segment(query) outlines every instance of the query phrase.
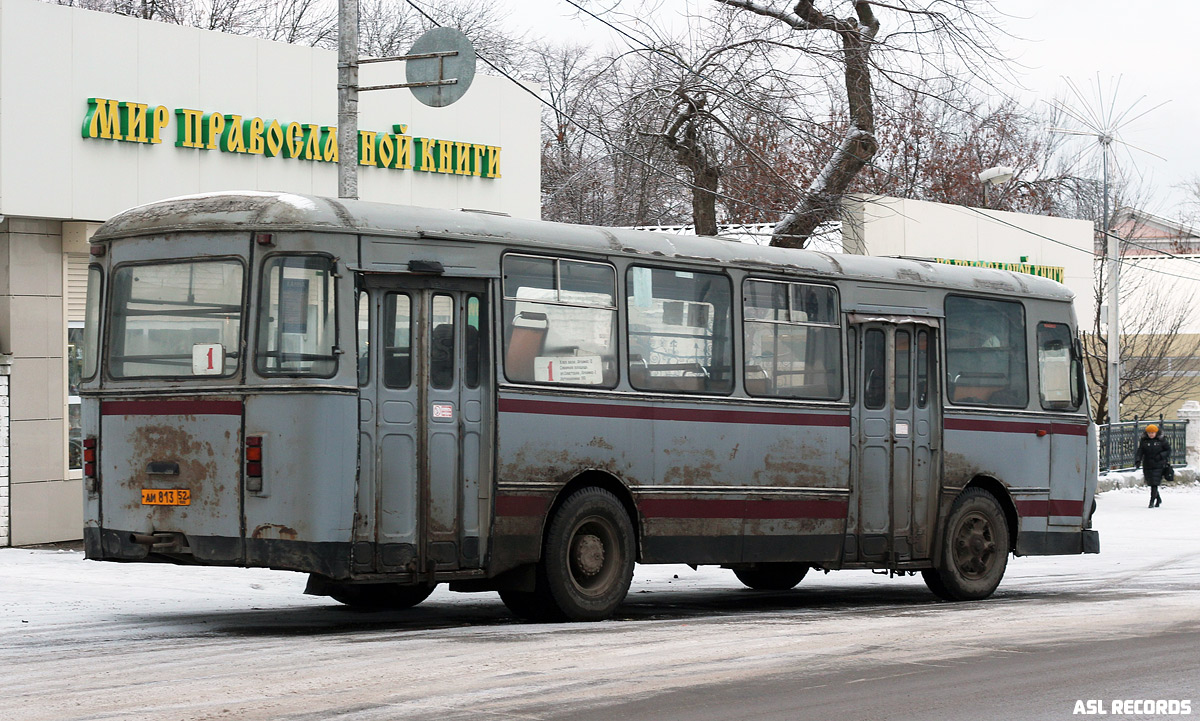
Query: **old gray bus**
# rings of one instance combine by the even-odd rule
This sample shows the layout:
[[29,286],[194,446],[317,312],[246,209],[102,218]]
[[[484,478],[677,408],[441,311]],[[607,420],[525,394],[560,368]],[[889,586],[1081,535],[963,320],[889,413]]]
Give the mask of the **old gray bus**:
[[790,589],[810,570],[865,569],[921,574],[935,595],[954,600],[985,599],[1000,583],[1009,555],[1097,553],[1099,540],[1091,525],[1098,464],[1095,426],[1089,421],[1071,293],[1055,281],[1013,272],[755,246],[713,239],[523,220],[483,212],[438,210],[276,193],[244,192],[188,196],[131,209],[106,222],[91,239],[83,393],[86,556],[91,559],[278,568],[310,573],[308,591],[357,606],[398,608],[420,603],[441,582],[458,591],[496,590],[512,612],[530,619],[599,619],[612,616],[628,592],[635,562],[723,565],[752,589]]

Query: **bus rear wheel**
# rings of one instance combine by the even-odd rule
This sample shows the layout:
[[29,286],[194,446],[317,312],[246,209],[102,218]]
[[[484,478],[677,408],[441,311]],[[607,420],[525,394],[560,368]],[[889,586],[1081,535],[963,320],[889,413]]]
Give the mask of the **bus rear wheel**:
[[810,569],[807,565],[798,563],[782,563],[760,563],[734,566],[732,570],[737,578],[746,586],[753,590],[768,591],[779,591],[788,590],[798,585]]
[[542,566],[539,570],[539,585],[544,582],[544,588],[534,592],[533,602],[540,603],[537,597],[542,593],[548,594],[559,614],[567,620],[600,620],[610,617],[622,603],[631,584],[635,557],[634,531],[628,513],[614,494],[602,488],[590,487],[572,493],[555,513],[546,535]]
[[939,568],[923,571],[923,576],[929,589],[942,599],[955,601],[978,600],[989,597],[999,585],[1005,571],[1010,546],[1008,526],[1003,511],[993,495],[979,488],[970,488],[963,492],[954,503],[947,521]]
[[410,608],[424,601],[435,589],[430,586],[408,586],[392,583],[370,583],[366,584],[331,584],[328,589],[328,595],[341,603],[356,609],[369,610],[400,610]]

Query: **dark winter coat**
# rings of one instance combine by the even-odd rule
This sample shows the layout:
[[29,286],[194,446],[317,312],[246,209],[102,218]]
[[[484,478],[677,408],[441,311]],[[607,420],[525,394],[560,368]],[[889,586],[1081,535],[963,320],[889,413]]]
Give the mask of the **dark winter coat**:
[[1143,433],[1138,445],[1135,456],[1135,467],[1142,466],[1146,485],[1158,486],[1161,482],[1164,468],[1170,464],[1170,457],[1171,451],[1170,444],[1160,431],[1156,438],[1150,438],[1148,434]]

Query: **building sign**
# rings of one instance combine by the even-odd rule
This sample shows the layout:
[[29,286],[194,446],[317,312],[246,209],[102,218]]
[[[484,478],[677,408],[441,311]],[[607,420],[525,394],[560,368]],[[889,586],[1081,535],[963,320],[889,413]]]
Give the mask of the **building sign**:
[[1060,283],[1064,282],[1064,268],[1055,266],[1042,266],[1026,263],[1012,263],[935,258],[935,262],[945,264],[961,266],[990,268],[1028,274],[1047,278]]
[[[81,130],[83,139],[98,139],[160,145],[173,128],[176,147],[199,150],[334,163],[338,161],[337,127],[284,121],[180,108],[172,112],[165,106],[90,97]],[[391,133],[364,131],[358,133],[359,165],[395,169],[479,177],[490,179],[500,178],[500,147],[468,142],[409,136],[406,125],[396,124]]]

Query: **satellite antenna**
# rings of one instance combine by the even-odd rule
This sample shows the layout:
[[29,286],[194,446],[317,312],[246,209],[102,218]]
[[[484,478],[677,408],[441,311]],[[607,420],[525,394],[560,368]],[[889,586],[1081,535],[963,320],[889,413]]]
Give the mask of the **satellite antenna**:
[[476,65],[476,54],[468,37],[456,28],[438,27],[425,32],[413,45],[408,54],[395,57],[360,59],[358,64],[398,61],[406,61],[406,83],[358,87],[359,92],[376,90],[408,88],[417,100],[430,107],[445,107],[460,99],[469,88],[475,75]]
[[1092,103],[1071,79],[1066,79],[1069,88],[1082,107],[1074,109],[1061,102],[1051,104],[1081,127],[1073,128],[1050,128],[1050,132],[1092,137],[1102,153],[1103,190],[1102,233],[1106,240],[1107,270],[1106,284],[1108,308],[1107,349],[1108,420],[1109,424],[1120,422],[1120,348],[1119,297],[1120,257],[1119,236],[1111,231],[1109,212],[1109,156],[1114,143],[1138,150],[1163,160],[1160,156],[1126,142],[1119,137],[1120,130],[1149,113],[1162,107],[1166,102],[1161,103],[1134,116],[1130,117],[1145,96],[1141,97],[1122,112],[1116,111],[1116,99],[1120,89],[1120,76],[1116,81],[1110,95],[1106,98],[1097,76],[1095,87],[1096,102]]

